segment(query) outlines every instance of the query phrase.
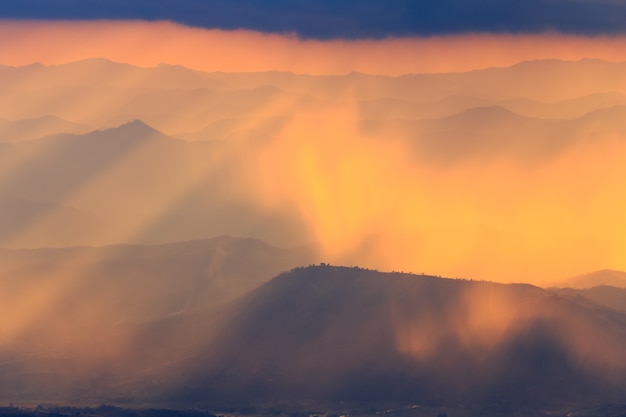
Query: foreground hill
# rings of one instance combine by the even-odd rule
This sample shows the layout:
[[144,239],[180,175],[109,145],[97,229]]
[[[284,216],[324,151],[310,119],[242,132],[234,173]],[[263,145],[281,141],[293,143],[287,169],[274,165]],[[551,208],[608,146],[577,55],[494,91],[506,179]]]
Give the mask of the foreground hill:
[[[591,402],[618,398],[623,387],[626,362],[626,316],[571,297],[562,297],[530,285],[508,285],[327,266],[299,268],[281,275],[236,302],[212,330],[213,335],[184,360],[171,367],[161,368],[161,378],[170,382],[160,395],[175,402],[199,401],[211,403],[282,400],[325,400],[368,402],[398,401],[416,403],[500,403],[512,406],[558,404],[581,400]],[[201,317],[179,317],[178,327],[202,322]],[[156,325],[151,331],[154,335],[160,327]]]
[[[43,350],[41,330],[57,320],[53,314],[39,319],[39,331],[28,334],[29,345],[19,350],[4,350],[0,384],[7,400],[42,400],[214,406],[224,407],[281,402],[352,402],[377,406],[384,404],[465,404],[475,408],[495,404],[503,410],[593,404],[624,401],[626,362],[626,315],[568,295],[560,296],[541,288],[521,284],[509,285],[321,265],[296,269],[280,275],[230,303],[189,310],[142,323],[111,326],[107,317],[99,317],[94,327],[81,329],[84,339],[76,339],[69,347],[48,341]],[[143,285],[141,292],[152,293],[159,283]],[[89,295],[91,304],[98,303],[98,294]],[[70,322],[75,334],[79,324]]]

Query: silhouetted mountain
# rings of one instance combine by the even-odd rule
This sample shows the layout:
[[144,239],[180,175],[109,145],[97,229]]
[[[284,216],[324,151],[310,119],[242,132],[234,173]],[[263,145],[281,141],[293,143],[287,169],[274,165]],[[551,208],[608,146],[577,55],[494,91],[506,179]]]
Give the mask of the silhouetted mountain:
[[396,401],[415,403],[501,403],[514,407],[523,405],[554,404],[578,400],[583,393],[588,401],[618,397],[626,364],[626,316],[528,285],[509,285],[392,273],[383,273],[355,268],[321,266],[298,269],[279,276],[235,303],[217,329],[212,341],[197,354],[174,366],[165,374],[179,383],[167,386],[175,389],[174,401],[220,402],[325,399],[365,402]]
[[[56,341],[37,348],[42,332],[58,313],[52,313],[22,339],[31,343],[13,355],[5,350],[5,357],[19,359],[2,363],[3,373],[0,385],[11,388],[15,398],[71,398],[76,401],[87,396],[100,399],[124,398],[126,402],[219,405],[263,404],[280,401],[355,401],[361,404],[468,404],[472,407],[496,404],[502,409],[623,401],[624,371],[626,370],[626,314],[607,310],[578,297],[562,296],[526,284],[499,284],[321,265],[288,271],[227,305],[185,310],[141,325],[110,327],[105,316],[99,318],[98,335],[91,329],[82,332],[84,338],[75,338],[69,347]],[[198,267],[204,264],[193,249],[216,244],[248,245],[245,241],[219,240],[159,248],[142,259],[159,262],[160,248],[173,260],[174,269],[164,268],[170,260],[146,269],[157,275],[140,290],[175,302],[177,295],[204,295],[209,287],[196,287],[204,278],[182,279],[180,287],[167,285],[172,294],[165,295],[165,284],[159,277],[163,268],[181,278],[188,262]],[[143,305],[167,305],[159,298],[147,299],[114,274],[115,284],[95,283],[96,288],[78,290],[89,306],[98,305],[98,300],[121,296],[119,307],[128,311],[124,297],[131,294]],[[123,271],[128,258],[116,257],[119,263],[111,271]],[[136,258],[150,248],[129,248]],[[110,294],[107,288],[123,287]],[[232,258],[236,265],[242,258]]]
[[[48,246],[104,245],[123,242],[132,243],[155,243],[203,238],[223,234],[231,234],[256,237],[273,242],[293,242],[298,235],[301,243],[308,239],[303,233],[302,227],[294,224],[294,218],[282,217],[259,210],[254,203],[233,194],[232,183],[240,182],[237,155],[228,155],[219,141],[188,142],[168,137],[137,119],[116,128],[79,135],[59,134],[32,141],[0,144],[0,181],[0,195],[11,195],[22,200],[35,201],[44,204],[70,206],[80,211],[93,214],[108,225],[107,229],[80,234],[51,233],[64,225],[50,226],[47,241],[30,240],[24,236],[14,242],[6,238],[1,240],[4,247],[21,248]],[[3,221],[12,225],[16,236],[25,227],[39,227],[34,217],[25,224],[24,213],[15,212],[16,218],[6,217]]]

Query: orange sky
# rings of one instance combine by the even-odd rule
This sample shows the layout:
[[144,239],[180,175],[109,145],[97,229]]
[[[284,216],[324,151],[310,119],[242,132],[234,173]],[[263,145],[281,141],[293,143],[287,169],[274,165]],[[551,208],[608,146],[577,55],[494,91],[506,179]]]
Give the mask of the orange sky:
[[86,22],[0,21],[0,64],[18,66],[38,62],[45,64],[60,64],[87,58],[104,58],[141,66],[152,66],[162,63],[181,65],[198,70],[236,72],[275,70],[314,74],[341,74],[353,71],[375,74],[395,75],[409,73],[465,71],[493,66],[508,66],[524,60],[555,58],[569,60],[596,58],[611,61],[626,61],[626,37],[586,37],[555,34],[525,35],[474,35],[353,41],[337,40],[330,41],[300,40],[295,36],[271,35],[250,31],[226,31],[191,28],[168,22],[112,21],[92,21]]

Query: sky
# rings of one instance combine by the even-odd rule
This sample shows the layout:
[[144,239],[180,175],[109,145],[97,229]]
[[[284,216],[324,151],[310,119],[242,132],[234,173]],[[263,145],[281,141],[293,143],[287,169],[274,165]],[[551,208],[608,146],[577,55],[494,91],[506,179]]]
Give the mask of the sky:
[[398,0],[391,1],[377,0],[174,0],[4,0],[0,6],[0,17],[5,19],[82,20],[104,19],[147,20],[167,20],[194,27],[225,30],[246,29],[267,33],[295,34],[302,38],[321,39],[378,39],[388,37],[426,36],[483,32],[492,33],[532,34],[551,32],[590,36],[623,34],[625,30],[626,4],[619,0]]

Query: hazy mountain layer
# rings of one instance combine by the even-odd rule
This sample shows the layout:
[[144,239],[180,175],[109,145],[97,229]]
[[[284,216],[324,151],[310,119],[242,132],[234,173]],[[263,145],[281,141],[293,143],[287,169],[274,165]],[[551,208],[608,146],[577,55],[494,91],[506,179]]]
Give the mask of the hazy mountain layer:
[[[241,156],[233,155],[217,142],[190,143],[168,137],[139,121],[133,121],[117,128],[80,135],[61,134],[26,142],[0,144],[0,227],[5,232],[0,235],[0,246],[15,248],[50,247],[144,242],[151,243],[203,238],[224,234],[253,236],[287,244],[301,243],[307,240],[293,218],[260,211],[233,183],[240,183],[238,169]],[[70,209],[78,214],[69,215]]]
[[[573,118],[597,109],[618,104],[625,104],[621,95],[626,94],[623,63],[611,63],[595,60],[567,62],[553,60],[525,62],[508,68],[496,68],[453,74],[406,75],[399,77],[373,76],[355,73],[342,76],[310,76],[276,72],[258,73],[203,73],[179,67],[163,65],[153,68],[141,68],[94,59],[57,66],[32,65],[23,67],[5,67],[0,72],[0,83],[3,93],[0,102],[0,116],[12,119],[26,119],[51,115],[97,127],[111,127],[130,119],[141,119],[168,134],[198,131],[221,119],[254,117],[272,107],[289,102],[291,113],[311,101],[327,97],[351,97],[361,101],[382,104],[381,115],[394,111],[395,104],[412,103],[414,117],[440,117],[475,107],[490,105],[504,105],[511,109],[533,117]],[[393,118],[406,118],[406,113],[399,113]],[[372,112],[365,106],[366,119]]]
[[[168,242],[224,235],[249,236],[284,247],[318,241],[326,261],[390,270],[432,271],[443,275],[541,283],[587,270],[624,269],[624,197],[626,133],[624,64],[589,60],[566,62],[553,60],[526,62],[509,67],[450,74],[414,74],[392,77],[353,73],[342,76],[315,76],[284,73],[204,73],[167,65],[145,69],[96,59],[55,66],[1,67],[0,72],[0,119],[23,124],[0,145],[0,246],[14,248]],[[101,130],[81,135],[58,134],[28,141],[19,140],[42,132],[71,131],[78,126],[91,126]],[[73,121],[64,127],[60,120]]]

